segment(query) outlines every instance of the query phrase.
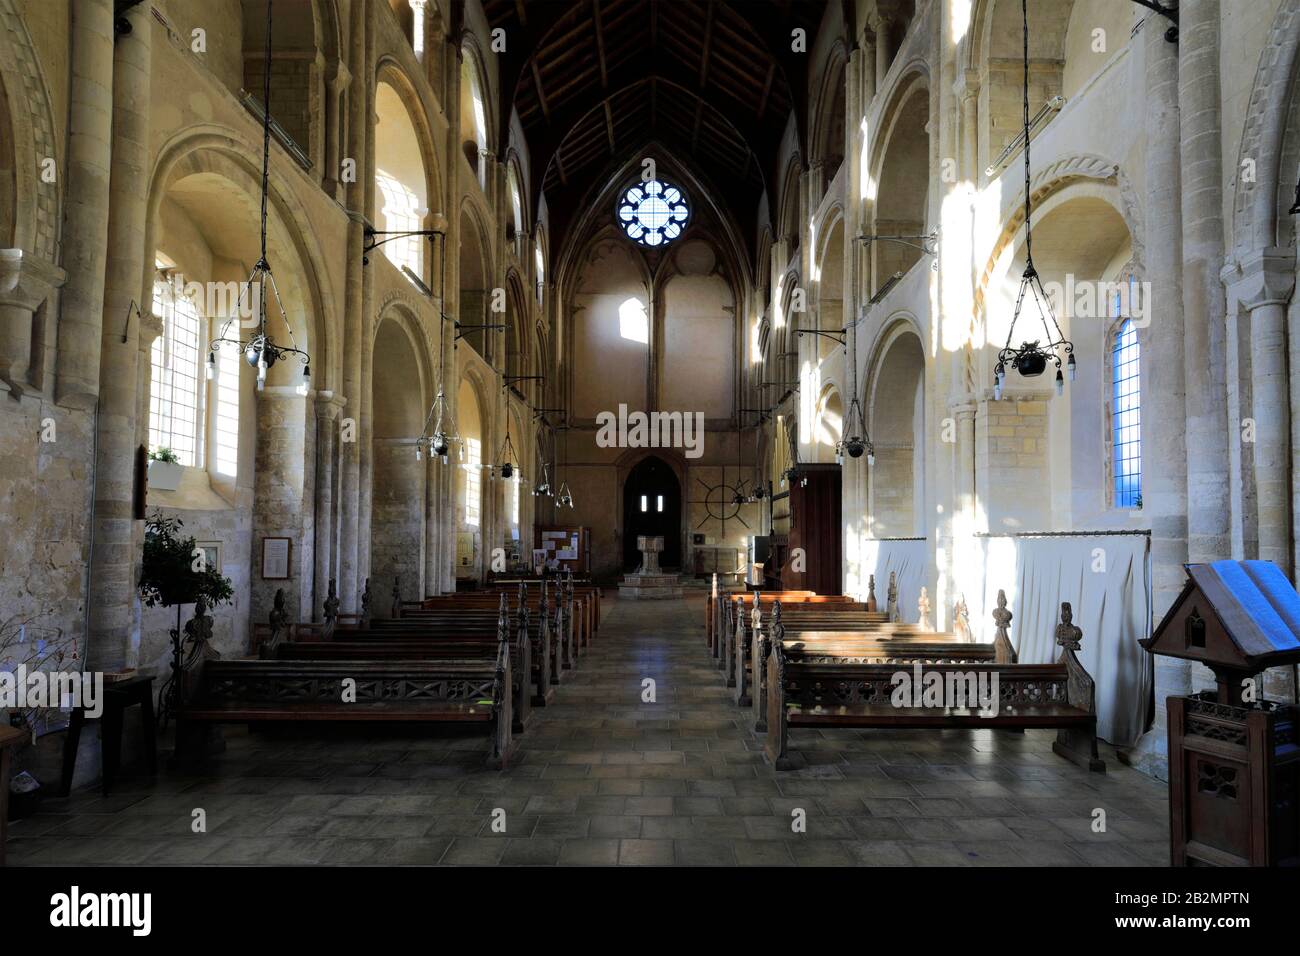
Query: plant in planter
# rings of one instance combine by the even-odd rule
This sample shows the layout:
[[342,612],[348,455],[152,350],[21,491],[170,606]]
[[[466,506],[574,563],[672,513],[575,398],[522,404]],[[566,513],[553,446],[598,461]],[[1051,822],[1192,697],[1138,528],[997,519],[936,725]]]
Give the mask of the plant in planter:
[[[176,627],[169,632],[172,644],[172,675],[159,690],[159,714],[164,727],[176,704],[183,669],[182,652],[181,606],[187,604],[202,605],[206,610],[231,600],[234,592],[230,581],[205,562],[202,550],[196,547],[195,538],[183,535],[183,521],[155,512],[146,523],[142,567],[138,590],[146,607],[177,607]],[[196,619],[203,616],[196,605]]]
[[149,485],[157,489],[170,491],[178,487],[184,470],[175,452],[167,446],[161,446],[149,452]]

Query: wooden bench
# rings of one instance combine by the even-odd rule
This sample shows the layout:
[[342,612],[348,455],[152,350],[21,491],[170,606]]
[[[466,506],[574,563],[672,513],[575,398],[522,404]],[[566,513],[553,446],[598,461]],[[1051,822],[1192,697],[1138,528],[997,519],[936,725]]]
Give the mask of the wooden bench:
[[[377,721],[487,724],[492,738],[486,762],[490,768],[504,769],[513,750],[512,678],[509,623],[503,597],[500,607],[496,651],[493,655],[467,659],[427,660],[219,660],[200,654],[183,676],[177,718],[177,755],[183,759],[198,755],[205,724],[324,721],[364,722]],[[355,699],[345,697],[350,689]]]
[[[752,599],[748,592],[740,592],[720,593],[718,589],[717,574],[714,574],[711,591],[705,601],[705,620],[706,642],[715,659],[719,656],[716,647],[716,637],[722,630],[723,606],[732,604],[736,600]],[[812,598],[819,597],[813,591],[803,590],[768,592],[764,597],[785,600],[797,598]],[[832,599],[837,599],[842,596],[825,596]],[[843,596],[844,600],[853,600],[847,596]]]
[[926,665],[925,673],[937,673],[944,682],[983,675],[997,679],[999,710],[995,716],[984,715],[975,707],[896,707],[892,701],[898,665],[812,658],[804,660],[786,653],[784,641],[775,641],[767,661],[768,722],[764,752],[778,771],[793,768],[787,750],[788,730],[793,727],[836,728],[938,728],[1005,729],[1058,728],[1054,752],[1091,771],[1105,772],[1105,763],[1099,758],[1095,734],[1096,719],[1094,682],[1075,655],[1081,634],[1071,623],[1069,605],[1064,604],[1056,638],[1063,650],[1054,664],[941,663]]
[[[842,602],[832,607],[813,607],[798,603],[786,606],[774,601],[770,607],[784,606],[789,617],[788,626],[802,625],[805,630],[850,630],[888,623],[884,612],[868,610],[863,602]],[[742,670],[748,673],[750,668],[752,626],[756,610],[760,618],[766,602],[757,603],[745,608],[738,602],[724,616],[724,629],[725,639],[720,642],[721,648],[719,667],[725,674],[727,687],[736,687]]]
[[[545,664],[545,682],[540,686],[553,687],[560,683],[563,672],[577,667],[572,642],[562,639],[566,631],[560,608],[553,613],[544,606],[528,608],[528,627],[532,638],[534,653],[534,667]],[[399,620],[374,621],[373,629],[388,632],[403,632],[415,628],[435,628],[458,633],[469,631],[490,632],[492,617],[485,607],[470,607],[457,609],[412,610]]]
[[[496,660],[387,661],[270,661],[256,660],[208,661],[193,697],[178,710],[177,751],[187,750],[195,724],[330,721],[404,721],[446,723],[480,722],[488,725],[493,740],[487,760],[489,768],[504,769],[513,750],[509,656],[503,646]],[[343,700],[346,680],[355,680],[356,701]]]
[[[578,596],[570,589],[558,587],[555,596],[554,641],[560,651],[561,660],[555,671],[575,668],[581,648],[590,646],[594,625],[594,617],[590,610],[592,599],[588,596]],[[423,613],[440,611],[456,613],[464,610],[483,609],[492,610],[501,591],[487,591],[431,597],[417,604],[403,604],[402,617],[417,616]],[[550,607],[547,585],[536,588],[519,587],[516,594],[534,611],[539,611],[544,601]]]
[[[832,614],[793,614],[784,618],[782,605],[776,601],[766,627],[753,628],[753,616],[737,618],[735,693],[737,705],[754,707],[754,727],[763,731],[766,714],[763,699],[767,692],[767,656],[775,632],[788,644],[793,640],[817,643],[830,653],[834,644],[847,645],[838,653],[880,663],[941,661],[1015,663],[1015,652],[1005,631],[1000,630],[993,644],[977,644],[951,632],[928,631],[916,624],[905,624],[876,619],[861,620],[863,615],[848,613]],[[750,679],[757,689],[750,694]],[[867,615],[879,615],[878,611],[867,611]]]
[[[275,649],[275,659],[283,661],[334,660],[375,661],[492,660],[498,643],[493,635],[457,633],[438,634],[420,633],[386,635],[382,632],[365,631],[361,632],[339,632],[347,636],[328,641],[280,642]],[[531,642],[525,637],[516,636],[510,643],[512,716],[514,734],[523,733],[538,692],[536,673],[531,660]]]
[[[380,642],[391,641],[444,642],[448,641],[489,640],[495,633],[495,624],[479,608],[450,614],[437,613],[415,615],[396,620],[374,621],[364,637],[352,631],[341,631],[336,634],[336,640]],[[512,628],[517,637],[516,649],[522,653],[524,643],[528,645],[528,683],[531,688],[531,704],[538,706],[548,706],[554,701],[555,687],[558,683],[561,663],[558,649],[552,640],[549,615],[544,605],[536,616],[526,607],[516,608]]]

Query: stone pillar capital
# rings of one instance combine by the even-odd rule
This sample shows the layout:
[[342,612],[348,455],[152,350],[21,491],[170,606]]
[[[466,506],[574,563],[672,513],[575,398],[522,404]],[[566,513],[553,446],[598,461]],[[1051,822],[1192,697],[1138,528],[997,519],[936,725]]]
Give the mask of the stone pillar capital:
[[1295,287],[1296,252],[1294,248],[1274,248],[1257,249],[1238,260],[1230,260],[1220,274],[1227,292],[1230,313],[1240,307],[1251,311],[1264,305],[1285,304],[1290,300]]
[[347,89],[352,79],[352,75],[345,62],[341,59],[336,59],[329,67],[327,82],[333,92],[337,94]]
[[977,405],[967,397],[963,397],[950,403],[949,409],[953,416],[959,420],[969,420],[974,418],[977,410]]
[[150,350],[154,341],[163,334],[164,328],[162,319],[150,310],[146,311],[142,309],[139,314],[138,337],[140,350],[146,353]]
[[314,399],[318,417],[322,417],[330,420],[334,419],[347,403],[347,398],[336,394],[331,390],[320,390],[315,393]]

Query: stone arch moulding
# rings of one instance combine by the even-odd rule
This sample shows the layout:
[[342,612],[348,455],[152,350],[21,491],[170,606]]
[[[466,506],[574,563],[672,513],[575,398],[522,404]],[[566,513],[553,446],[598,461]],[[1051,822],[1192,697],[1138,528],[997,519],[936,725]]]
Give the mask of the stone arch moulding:
[[911,311],[899,311],[892,314],[884,321],[868,350],[862,376],[862,393],[859,399],[865,412],[869,415],[873,406],[872,400],[885,357],[900,338],[911,333],[917,340],[928,367],[930,358],[926,348],[926,337],[918,318]]
[[[1031,179],[1031,192],[1035,209],[1076,184],[1085,183],[1105,184],[1114,187],[1115,195],[1101,197],[1111,202],[1123,218],[1130,237],[1133,267],[1138,274],[1143,274],[1145,257],[1143,211],[1135,189],[1120,165],[1102,157],[1090,154],[1079,154],[1056,160],[1041,168]],[[1004,201],[1002,214],[1003,228],[999,231],[977,280],[963,358],[964,372],[968,391],[975,392],[977,387],[974,350],[969,346],[983,317],[987,292],[998,265],[1008,248],[1016,243],[1024,228],[1024,189]]]
[[[1282,0],[1269,31],[1260,59],[1249,100],[1234,179],[1233,245],[1231,255],[1237,260],[1254,251],[1275,246],[1278,241],[1279,207],[1290,199],[1278,188],[1283,172],[1281,165],[1288,118],[1291,112],[1287,105],[1300,73],[1300,0]],[[1253,182],[1242,182],[1241,173],[1246,158],[1255,159],[1256,174]]]
[[[836,119],[830,112],[837,94],[843,82],[848,61],[848,49],[843,39],[836,39],[824,57],[816,102],[812,116],[812,130],[808,140],[812,162],[824,162],[826,158],[828,129],[833,128]],[[836,170],[828,170],[832,176]]]
[[[899,71],[882,96],[877,94],[875,102],[879,103],[877,116],[869,128],[880,131],[872,140],[869,167],[872,183],[879,184],[884,161],[892,141],[895,129],[902,114],[902,107],[919,89],[927,93],[926,103],[927,124],[929,120],[929,94],[931,87],[931,79],[928,66],[923,60],[911,60]],[[876,201],[874,195],[870,202]]]
[[[1057,160],[1040,169],[1031,179],[1031,192],[1035,207],[1075,183],[1088,180],[1109,183],[1117,188],[1119,200],[1117,209],[1123,217],[1132,241],[1134,264],[1141,271],[1145,260],[1143,212],[1135,190],[1120,165],[1099,156],[1082,154]],[[993,244],[979,276],[975,292],[973,322],[981,312],[989,283],[1007,246],[1015,241],[1024,227],[1025,220],[1024,211],[1025,195],[1022,191],[1004,201],[1002,217],[1003,226]]]
[[[380,304],[376,314],[376,319],[369,330],[370,346],[367,351],[373,368],[376,342],[380,328],[385,320],[393,320],[407,336],[420,374],[419,389],[422,405],[426,407],[432,404],[433,370],[432,356],[428,340],[418,316],[418,308],[409,297],[399,292],[389,292]],[[369,380],[373,383],[373,370]]]
[[[145,248],[151,251],[156,247],[161,205],[172,183],[180,177],[196,172],[233,170],[260,183],[261,170],[250,163],[249,157],[260,157],[260,150],[230,128],[211,124],[201,124],[186,129],[164,144],[158,153],[150,179],[148,193]],[[310,305],[313,321],[309,343],[313,363],[325,373],[317,379],[317,388],[338,391],[341,374],[334,297],[329,283],[320,277],[329,276],[316,235],[293,192],[272,167],[268,183],[271,204],[280,218],[306,272],[304,280],[311,297]],[[153,269],[152,258],[146,256],[143,288],[151,286]]]
[[0,66],[13,136],[15,183],[13,236],[0,236],[0,247],[12,243],[13,247],[29,251],[50,265],[57,265],[61,220],[62,174],[51,184],[42,183],[38,176],[43,159],[58,159],[52,107],[48,86],[28,30],[13,0],[0,0]]

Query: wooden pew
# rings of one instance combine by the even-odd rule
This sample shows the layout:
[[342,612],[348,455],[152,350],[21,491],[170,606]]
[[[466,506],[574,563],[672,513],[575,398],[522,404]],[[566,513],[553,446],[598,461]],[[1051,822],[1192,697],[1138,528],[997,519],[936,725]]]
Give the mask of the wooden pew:
[[[402,618],[373,621],[364,638],[353,631],[336,632],[335,640],[384,642],[403,641],[445,641],[485,640],[495,633],[495,624],[480,607],[459,610],[417,611]],[[517,635],[518,646],[528,645],[528,683],[531,689],[530,705],[547,706],[554,702],[555,687],[559,682],[557,650],[551,637],[552,631],[549,611],[544,598],[537,614],[533,615],[526,604],[516,606],[513,626]]]
[[[556,672],[576,666],[580,650],[591,645],[592,616],[588,609],[592,599],[588,596],[578,596],[570,589],[559,587],[556,594],[556,622],[553,632],[555,642],[561,651],[562,665]],[[454,610],[480,608],[492,609],[499,591],[484,591],[431,597],[416,605],[403,605],[402,615],[409,615],[421,610]],[[545,584],[539,588],[523,591],[531,607],[538,609],[542,593],[547,590]]]
[[[992,643],[975,643],[949,632],[929,632],[916,625],[885,622],[866,625],[861,629],[810,629],[821,627],[794,619],[786,623],[779,601],[765,624],[750,633],[748,644],[752,662],[747,671],[738,656],[736,701],[740,706],[753,706],[755,731],[761,733],[767,730],[767,711],[766,662],[773,645],[778,642],[783,645],[788,658],[808,662],[843,660],[855,663],[901,664],[924,663],[1015,663],[1015,654],[1004,628],[999,628],[997,639]],[[753,676],[753,692],[743,686],[748,674]]]
[[489,582],[489,588],[504,588],[515,587],[522,584],[534,593],[538,588],[549,584],[557,586],[561,585],[571,588],[575,596],[585,598],[590,608],[590,633],[594,635],[598,630],[602,610],[603,590],[589,578],[576,576],[567,570],[563,575],[540,578],[510,578],[494,579]]
[[[338,630],[330,640],[278,641],[270,653],[278,660],[449,660],[493,657],[499,639],[495,622],[490,630],[470,624],[448,625],[401,621],[375,622],[372,627]],[[541,699],[544,705],[553,699],[545,648],[546,633],[531,626],[525,610],[511,626],[514,636],[510,643],[513,732],[522,734],[534,703]],[[543,648],[535,662],[533,652],[540,642]]]
[[[528,608],[536,627],[544,620],[547,645],[545,653],[548,675],[545,687],[559,684],[563,671],[573,669],[577,664],[576,645],[570,619],[562,602],[551,612],[547,597],[544,593],[534,602],[522,603]],[[417,623],[458,627],[473,626],[481,629],[490,618],[490,612],[483,603],[473,602],[458,604],[430,598],[420,606],[404,609],[401,620],[376,623],[380,627],[395,627]],[[535,638],[535,648],[539,654],[543,651],[538,645],[540,638]],[[435,602],[439,602],[433,606],[423,606]]]
[[[505,769],[513,752],[510,643],[508,620],[503,601],[496,655],[492,657],[466,660],[337,661],[303,660],[202,660],[186,673],[177,719],[177,755],[190,756],[201,739],[200,730],[207,724],[324,721],[402,721],[486,725],[492,737],[486,764],[493,769]],[[355,681],[355,701],[344,701],[345,681]]]
[[941,663],[926,665],[925,672],[938,673],[944,681],[968,675],[997,675],[1000,710],[996,716],[984,716],[974,707],[897,707],[893,705],[894,677],[900,670],[899,664],[857,663],[847,659],[825,660],[825,656],[802,660],[786,653],[784,641],[775,642],[767,661],[768,724],[764,751],[778,771],[793,767],[786,748],[790,727],[847,728],[988,728],[1003,729],[1058,728],[1053,751],[1086,769],[1104,773],[1105,765],[1098,755],[1095,733],[1096,718],[1094,682],[1076,656],[1081,632],[1069,622],[1069,604],[1064,604],[1056,638],[1063,650],[1054,664]]
[[720,635],[724,634],[723,621],[726,610],[738,600],[748,605],[753,603],[756,595],[760,595],[762,603],[769,603],[773,600],[783,600],[789,602],[808,600],[816,600],[827,602],[852,601],[851,596],[831,595],[817,595],[814,591],[798,590],[770,592],[735,592],[724,594],[713,593],[706,598],[705,609],[706,636],[709,648],[715,660],[721,656],[720,647]]
[[[741,675],[751,673],[752,643],[750,639],[755,612],[761,616],[766,601],[751,604],[746,610],[739,600],[724,618],[725,639],[721,641],[720,668],[725,672],[727,687],[744,686],[748,680]],[[867,610],[866,603],[842,601],[834,604],[811,605],[797,602],[785,607],[789,617],[788,627],[800,622],[808,630],[850,630],[888,623],[885,612]],[[781,602],[771,602],[774,608]]]
[[[811,634],[824,635],[823,642],[837,635],[842,644],[888,641],[895,646],[893,657],[931,654],[931,648],[952,645],[958,649],[973,646],[949,633],[939,633],[921,630],[917,625],[895,624],[885,621],[863,620],[857,615],[840,620],[817,617],[812,619],[792,617],[784,627],[787,638],[801,638]],[[735,669],[733,674],[734,696],[739,706],[751,705],[751,688],[763,685],[766,656],[770,645],[768,629],[761,625],[756,632],[749,624],[742,629],[738,627],[736,635]]]

